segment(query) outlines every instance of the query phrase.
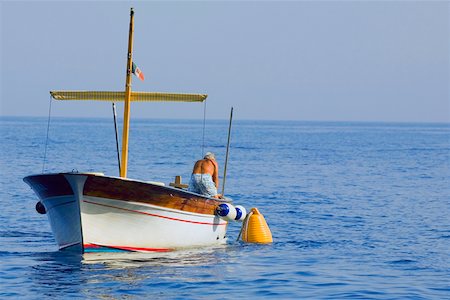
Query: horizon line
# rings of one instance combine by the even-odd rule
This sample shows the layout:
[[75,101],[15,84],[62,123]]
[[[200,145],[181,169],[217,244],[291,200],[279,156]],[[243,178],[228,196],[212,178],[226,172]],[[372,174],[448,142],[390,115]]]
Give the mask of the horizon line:
[[[443,124],[450,125],[450,120],[446,121],[416,121],[382,120],[328,120],[306,119],[301,120],[299,119],[242,119],[236,118],[234,119],[239,121],[268,122],[302,122],[321,123],[319,122],[328,123],[378,123],[411,124]],[[136,117],[131,120],[163,120],[198,121],[203,121],[203,118],[164,118],[142,117]],[[57,118],[60,119],[81,119],[90,120],[97,119],[106,120],[111,118],[104,116],[95,117],[83,116],[51,116],[51,119]],[[48,119],[48,116],[41,116],[19,115],[0,115],[0,119],[3,118],[41,118]],[[228,121],[228,119],[218,118],[206,118],[206,120],[215,121]],[[123,120],[123,117],[118,117],[117,120]]]

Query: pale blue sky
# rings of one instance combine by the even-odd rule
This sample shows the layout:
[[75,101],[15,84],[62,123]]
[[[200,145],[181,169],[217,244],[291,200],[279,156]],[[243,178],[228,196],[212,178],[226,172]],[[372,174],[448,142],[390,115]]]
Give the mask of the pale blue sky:
[[[1,115],[48,116],[49,90],[124,90],[127,41],[130,6],[135,7],[135,32],[134,59],[146,76],[144,83],[133,78],[133,90],[208,93],[207,117],[213,119],[227,119],[231,105],[235,107],[235,118],[242,119],[300,120],[450,122],[450,5],[448,1],[373,1],[355,2],[351,1],[227,2],[210,1],[202,2],[127,2],[73,2],[7,1],[1,3]],[[132,117],[147,118],[203,118],[203,106],[199,104],[136,103],[132,108]],[[111,103],[79,102],[54,102],[52,116],[111,117]]]

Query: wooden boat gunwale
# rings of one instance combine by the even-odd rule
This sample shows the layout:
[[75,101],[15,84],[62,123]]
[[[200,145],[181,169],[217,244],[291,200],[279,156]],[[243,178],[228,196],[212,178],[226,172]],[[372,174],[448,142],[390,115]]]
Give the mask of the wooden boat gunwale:
[[[24,181],[29,184],[40,198],[46,198],[60,196],[73,195],[74,193],[69,183],[62,180],[54,180],[59,176],[60,179],[66,175],[77,176],[87,176],[83,189],[83,196],[104,198],[114,200],[147,204],[153,205],[176,210],[202,214],[212,215],[216,214],[214,210],[220,203],[231,203],[231,200],[208,197],[185,190],[165,185],[163,186],[154,183],[141,180],[111,176],[99,175],[94,173],[84,172],[75,173],[73,172],[62,172],[58,173],[38,174],[25,177]],[[141,188],[141,194],[130,196],[130,186]],[[110,181],[112,185],[103,185],[97,184],[93,186],[90,185],[93,180]],[[129,186],[120,193],[116,193],[110,189],[113,187],[116,191],[124,186]],[[51,178],[52,182],[47,181],[46,178]],[[59,186],[55,189],[55,181]],[[51,188],[46,188],[46,186],[51,185]],[[143,193],[146,197],[141,197]],[[170,204],[163,205],[165,202]],[[155,197],[155,199],[150,198]]]

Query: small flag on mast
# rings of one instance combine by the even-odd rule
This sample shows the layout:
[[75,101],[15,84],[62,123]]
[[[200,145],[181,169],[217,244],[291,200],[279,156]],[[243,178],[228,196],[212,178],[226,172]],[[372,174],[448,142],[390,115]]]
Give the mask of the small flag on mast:
[[137,67],[137,66],[133,61],[132,66],[132,73],[137,76],[140,80],[144,81],[144,75],[141,70]]

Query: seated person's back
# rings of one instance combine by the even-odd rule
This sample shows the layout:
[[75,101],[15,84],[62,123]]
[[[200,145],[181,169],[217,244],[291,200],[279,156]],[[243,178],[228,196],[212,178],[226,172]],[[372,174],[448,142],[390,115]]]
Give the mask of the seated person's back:
[[192,174],[210,174],[212,177],[213,175],[215,170],[215,166],[211,160],[207,159],[201,159],[203,160],[199,160],[195,163]]
[[196,193],[211,197],[219,198],[220,196],[217,192],[218,187],[219,183],[218,172],[218,165],[216,161],[213,153],[207,152],[203,159],[197,161],[194,166],[189,184],[188,190]]

